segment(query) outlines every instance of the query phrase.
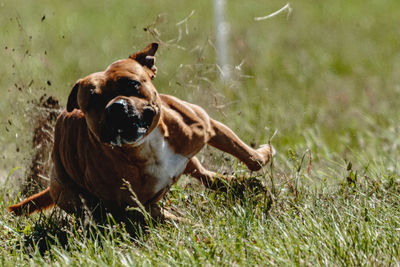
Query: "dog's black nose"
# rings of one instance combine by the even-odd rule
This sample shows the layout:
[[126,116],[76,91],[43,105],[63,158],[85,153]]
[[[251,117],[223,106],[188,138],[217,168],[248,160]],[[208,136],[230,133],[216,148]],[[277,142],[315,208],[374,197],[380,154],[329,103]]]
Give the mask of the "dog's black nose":
[[111,129],[119,131],[119,132],[127,130],[131,125],[135,125],[139,123],[140,119],[139,113],[135,107],[131,105],[129,105],[128,101],[123,99],[119,99],[106,107],[105,112],[105,124]]
[[112,131],[116,130],[119,131],[125,131],[130,124],[139,122],[139,115],[135,107],[129,105],[127,101],[123,99],[119,99],[106,107],[105,112],[105,122]]
[[106,114],[108,117],[115,118],[121,118],[125,117],[128,112],[128,105],[127,101],[123,99],[119,99],[107,107],[106,108]]

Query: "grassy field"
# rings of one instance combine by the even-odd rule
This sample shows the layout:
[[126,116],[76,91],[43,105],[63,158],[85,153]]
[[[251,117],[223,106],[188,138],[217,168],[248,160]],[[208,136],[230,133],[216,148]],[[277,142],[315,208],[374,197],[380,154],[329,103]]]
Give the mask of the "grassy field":
[[[373,265],[384,266],[400,264],[400,152],[400,0],[328,0],[324,1],[298,0],[290,4],[294,10],[265,21],[255,21],[254,17],[267,15],[285,5],[286,1],[227,0],[226,18],[230,25],[229,50],[232,79],[225,83],[218,81],[211,1],[128,1],[114,0],[53,2],[16,0],[0,3],[0,89],[3,96],[0,100],[0,148],[3,152],[0,168],[1,194],[0,215],[0,262],[0,266],[53,265],[100,265],[104,266],[147,265],[357,265]],[[64,106],[71,87],[78,78],[103,69],[116,59],[123,58],[153,41],[161,42],[157,59],[158,75],[154,83],[160,92],[169,93],[202,106],[215,118],[227,124],[245,141],[257,145],[271,141],[278,152],[272,164],[259,173],[250,173],[266,185],[266,190],[253,185],[250,179],[234,185],[226,192],[207,190],[188,177],[182,179],[160,203],[190,219],[190,223],[167,223],[129,230],[115,224],[97,225],[90,222],[78,223],[58,210],[25,218],[17,218],[7,213],[6,207],[24,197],[19,194],[32,153],[31,142],[34,125],[32,115],[37,111],[36,102],[44,93],[56,96]],[[241,163],[213,149],[204,149],[200,157],[208,168],[222,172],[247,173]],[[181,24],[176,24],[188,17],[194,9],[194,14]]]

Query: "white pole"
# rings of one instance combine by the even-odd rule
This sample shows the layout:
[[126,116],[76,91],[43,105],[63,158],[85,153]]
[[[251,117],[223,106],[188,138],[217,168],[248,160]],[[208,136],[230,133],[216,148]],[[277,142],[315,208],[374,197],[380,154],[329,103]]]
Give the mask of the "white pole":
[[229,80],[230,76],[230,72],[228,58],[228,51],[227,38],[229,29],[229,25],[225,22],[224,18],[225,8],[225,0],[214,0],[214,20],[216,36],[216,45],[217,63],[220,69],[220,76],[221,80],[225,81]]

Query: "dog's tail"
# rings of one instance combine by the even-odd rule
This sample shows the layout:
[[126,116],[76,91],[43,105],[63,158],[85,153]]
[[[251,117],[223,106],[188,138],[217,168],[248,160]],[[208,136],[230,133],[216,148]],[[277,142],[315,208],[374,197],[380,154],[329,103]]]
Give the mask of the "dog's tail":
[[44,210],[53,206],[54,204],[53,200],[50,195],[50,187],[48,187],[48,188],[28,198],[17,204],[8,207],[8,211],[13,213],[18,216],[23,215],[29,215],[35,212],[39,211]]

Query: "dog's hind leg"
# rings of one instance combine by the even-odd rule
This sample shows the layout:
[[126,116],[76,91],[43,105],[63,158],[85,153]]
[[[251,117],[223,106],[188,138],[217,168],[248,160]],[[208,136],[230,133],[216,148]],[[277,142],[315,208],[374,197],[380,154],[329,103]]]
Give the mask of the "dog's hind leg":
[[200,162],[197,158],[198,157],[192,157],[186,167],[183,173],[191,176],[201,181],[203,185],[209,188],[220,188],[222,183],[230,182],[233,178],[232,176],[219,174],[208,170],[202,166]]
[[244,143],[233,131],[223,124],[217,121],[210,119],[211,125],[215,133],[215,134],[208,142],[208,144],[216,148],[232,155],[236,157],[247,165],[248,168],[253,171],[257,171],[261,169],[261,167],[267,164],[271,159],[274,153],[274,149],[269,145],[262,145],[259,149],[254,149]]

